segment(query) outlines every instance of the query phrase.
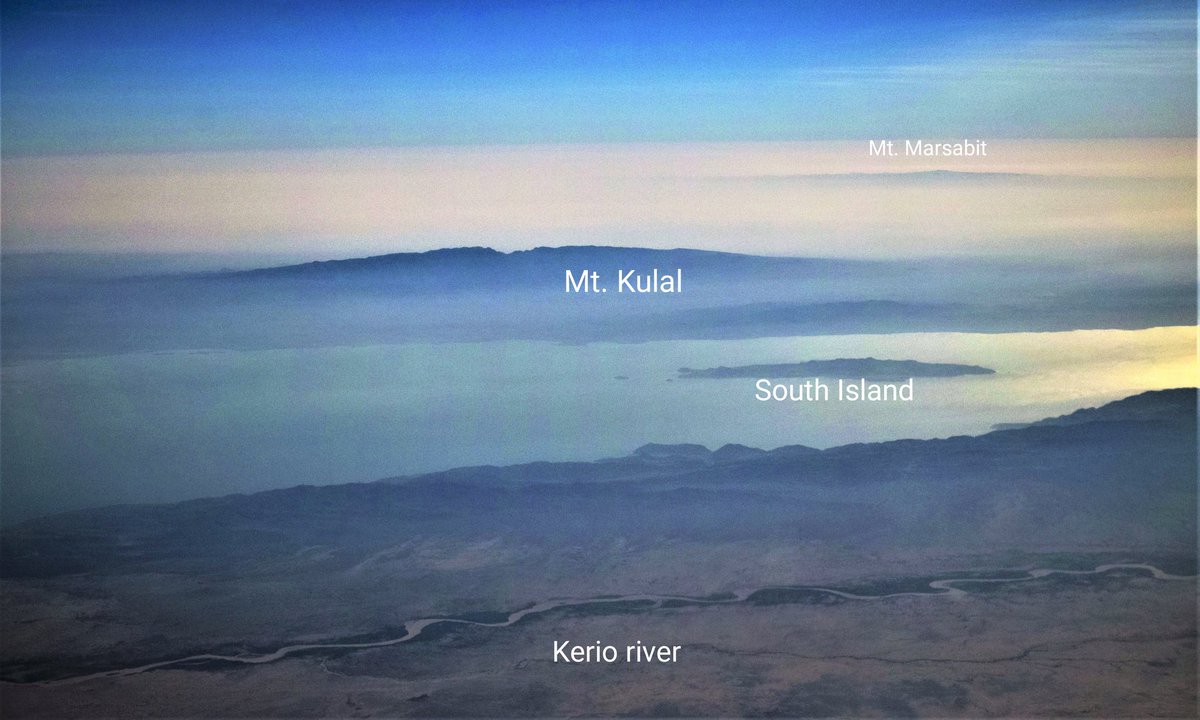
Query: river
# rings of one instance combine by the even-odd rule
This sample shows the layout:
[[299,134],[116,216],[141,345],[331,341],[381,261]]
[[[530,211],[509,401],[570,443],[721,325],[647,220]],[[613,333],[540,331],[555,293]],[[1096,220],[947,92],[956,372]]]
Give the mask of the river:
[[1040,568],[1026,571],[1023,577],[956,577],[934,580],[928,583],[928,590],[879,594],[858,594],[836,589],[817,586],[779,586],[739,591],[723,598],[699,598],[684,596],[643,594],[589,598],[564,598],[547,600],[509,613],[504,621],[485,622],[453,617],[428,617],[405,622],[403,635],[378,641],[313,643],[288,645],[268,653],[231,655],[204,653],[130,667],[110,670],[68,678],[34,683],[48,686],[81,683],[99,679],[123,677],[166,668],[197,663],[219,662],[258,665],[274,662],[295,654],[308,651],[358,650],[392,646],[412,641],[433,625],[456,624],[495,628],[509,627],[525,618],[562,608],[581,608],[612,603],[653,602],[651,609],[660,608],[668,601],[678,601],[696,605],[728,605],[747,602],[757,593],[770,590],[807,591],[826,594],[854,601],[877,601],[901,597],[927,597],[938,596],[959,600],[969,592],[954,586],[959,583],[1017,583],[1059,574],[1076,576],[1102,574],[1117,569],[1131,569],[1148,571],[1154,579],[1166,581],[1195,581],[1196,577],[1169,574],[1152,565],[1137,563],[1114,563],[1100,565],[1091,570],[1075,570]]

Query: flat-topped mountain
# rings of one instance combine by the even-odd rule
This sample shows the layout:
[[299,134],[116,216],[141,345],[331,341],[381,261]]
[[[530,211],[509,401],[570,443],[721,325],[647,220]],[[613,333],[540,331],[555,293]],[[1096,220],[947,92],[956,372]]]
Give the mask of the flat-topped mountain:
[[790,283],[816,278],[843,277],[851,273],[877,274],[886,264],[877,262],[796,257],[774,257],[689,249],[663,249],[602,246],[563,246],[504,252],[485,247],[461,247],[322,261],[238,271],[194,274],[181,277],[189,282],[226,285],[235,288],[267,282],[267,288],[285,288],[295,285],[345,292],[387,292],[421,296],[504,291],[563,294],[567,270],[578,277],[585,273],[597,272],[600,283],[616,294],[619,272],[680,274],[689,290],[703,286],[745,284],[744,290],[755,298],[754,285]]
[[[1088,328],[1137,328],[1195,324],[1195,279],[1104,277],[1094,273],[1072,274],[1015,260],[927,259],[897,261],[761,256],[690,249],[566,246],[504,252],[485,247],[460,247],[232,271],[82,280],[74,275],[6,276],[0,322],[5,326],[4,361],[61,356],[200,349],[258,349],[454,341],[540,340],[576,343],[938,331],[975,332],[1048,331]],[[677,277],[678,292],[620,292],[622,272]],[[590,292],[568,291],[568,271],[577,279],[597,273]]]
[[659,266],[698,269],[713,267],[725,272],[779,268],[794,271],[838,267],[878,265],[873,262],[796,257],[774,257],[681,248],[664,249],[606,246],[562,246],[505,252],[486,247],[464,247],[437,249],[421,252],[392,253],[368,257],[330,260],[230,272],[197,274],[196,277],[250,278],[307,276],[311,277],[345,275],[357,272],[445,269],[512,272],[516,271],[598,264],[597,270],[615,267]]

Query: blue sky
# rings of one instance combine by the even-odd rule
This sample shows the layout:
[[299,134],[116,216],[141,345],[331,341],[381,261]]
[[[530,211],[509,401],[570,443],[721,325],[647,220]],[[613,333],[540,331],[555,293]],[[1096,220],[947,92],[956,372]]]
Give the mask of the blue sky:
[[3,155],[511,143],[856,139],[889,136],[1093,138],[1195,135],[1196,6],[1183,4],[937,2],[878,9],[876,3],[738,2],[454,2],[320,3],[24,2],[4,0],[2,17]]

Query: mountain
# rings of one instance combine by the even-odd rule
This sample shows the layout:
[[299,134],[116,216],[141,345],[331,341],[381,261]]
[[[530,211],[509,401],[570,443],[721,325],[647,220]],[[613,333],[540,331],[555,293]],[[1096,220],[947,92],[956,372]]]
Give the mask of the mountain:
[[364,484],[295,488],[162,505],[109,507],[40,518],[4,531],[1,566],[5,577],[90,572],[127,572],[137,568],[219,568],[279,560],[316,545],[333,547],[349,560],[420,537],[468,538],[518,536],[538,545],[593,544],[619,537],[638,539],[788,538],[884,547],[1091,545],[1118,543],[1189,546],[1196,529],[1196,390],[1188,388],[1147,393],[1059,419],[972,437],[856,444],[822,450],[792,446],[767,451],[732,445],[713,452],[699,445],[646,445],[628,457],[597,461],[466,468]]
[[[993,429],[1002,430],[1036,427],[1059,427],[1098,422],[1186,422],[1187,406],[1186,393],[1181,396],[1177,390],[1163,390],[1146,392],[1097,407],[1080,409],[1066,415],[1044,419],[1030,423],[1009,423],[996,425]],[[1197,408],[1193,405],[1190,413],[1195,414]]]
[[[759,256],[699,250],[569,246],[504,252],[482,247],[453,248],[234,271],[151,275],[85,280],[74,273],[6,274],[0,311],[5,329],[4,362],[53,356],[200,349],[256,349],[415,342],[526,340],[580,343],[926,331],[1008,332],[1101,328],[1134,328],[1195,324],[1195,279],[1096,273],[1008,260],[940,259],[893,261]],[[679,292],[620,292],[619,273],[651,274],[656,271],[681,278]],[[595,292],[567,291],[567,272],[577,279],[596,272]]]
[[[1088,570],[1107,562],[1148,562],[1172,574],[1196,573],[1196,389],[1180,389],[1141,395],[1076,415],[1070,423],[1037,425],[968,437],[857,444],[821,450],[794,445],[767,451],[731,444],[714,451],[699,445],[647,444],[628,456],[597,461],[466,468],[367,483],[287,489],[161,505],[106,507],[36,519],[0,532],[0,575],[4,581],[2,680],[16,683],[77,676],[209,653],[240,657],[310,641],[358,642],[401,637],[407,620],[425,617],[497,618],[552,598],[607,598],[645,593],[722,598],[747,588],[776,588],[771,596],[806,603],[841,602],[788,586],[930,590],[930,578],[969,572],[980,578],[1042,566]],[[1109,601],[1112,592],[1160,588],[1152,579],[1126,573],[1091,584],[1066,576],[1010,585],[1018,595],[973,601],[973,609],[1010,609],[1044,602],[1053,610],[1036,612],[1037,628]],[[431,652],[455,664],[489,637],[482,629],[442,625],[421,636]],[[523,620],[518,632],[601,632],[596,625],[567,625],[573,612]],[[216,662],[174,667],[183,679],[243,671]],[[746,635],[746,615],[706,615],[704,622],[733,622],[731,634]],[[648,609],[635,603],[613,603],[622,626]],[[1194,624],[1194,594],[1169,607]],[[387,655],[367,653],[354,662],[390,662]],[[688,623],[697,617],[683,610],[666,621]],[[418,663],[395,669],[404,678],[424,667]],[[1045,644],[1042,632],[1024,629],[1031,643]],[[774,635],[778,616],[768,615],[761,625]],[[875,606],[913,612],[904,602]]]
[[221,273],[197,273],[190,277],[214,280],[305,279],[346,281],[373,276],[385,279],[397,285],[430,286],[429,277],[435,275],[454,280],[439,289],[444,292],[462,288],[498,287],[542,281],[549,272],[556,290],[562,289],[563,271],[588,269],[612,273],[617,269],[682,268],[690,274],[719,274],[726,277],[761,276],[791,278],[839,269],[879,267],[878,262],[791,257],[773,257],[688,249],[658,249],[603,246],[565,246],[561,247],[539,247],[523,251],[502,252],[486,247],[445,248],[421,252],[396,253],[360,258],[333,260]]

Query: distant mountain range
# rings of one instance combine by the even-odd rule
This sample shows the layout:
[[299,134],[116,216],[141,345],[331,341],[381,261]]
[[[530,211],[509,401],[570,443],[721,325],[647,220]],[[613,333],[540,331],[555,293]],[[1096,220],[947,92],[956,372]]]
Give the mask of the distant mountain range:
[[1188,412],[1196,413],[1195,390],[1182,390],[1155,391],[1138,394],[1094,408],[1082,408],[1069,414],[1044,419],[1029,423],[1005,423],[992,426],[997,430],[1009,430],[1027,428],[1058,427],[1081,425],[1092,423],[1157,422],[1181,421],[1186,425]]
[[[980,332],[1053,331],[1087,328],[1140,328],[1196,324],[1195,276],[1150,277],[1127,273],[1117,266],[1111,274],[1022,261],[971,258],[877,261],[758,256],[698,250],[571,246],[504,253],[481,247],[455,248],[236,271],[145,276],[89,282],[72,275],[5,276],[0,314],[5,330],[4,361],[52,356],[194,349],[244,349],[455,341],[536,340],[577,343],[943,331]],[[618,292],[618,271],[655,272],[681,274],[683,291],[667,294]],[[597,273],[607,293],[566,292],[566,273]]]
[[[285,489],[168,504],[106,507],[39,518],[0,531],[0,576],[5,580],[5,634],[20,639],[0,644],[4,681],[66,678],[210,652],[239,657],[308,641],[359,642],[401,637],[407,621],[420,617],[494,618],[550,598],[607,597],[649,592],[704,597],[750,587],[846,583],[929,591],[929,574],[975,570],[996,578],[1003,568],[1046,567],[1087,570],[1108,562],[1150,563],[1174,575],[1196,574],[1197,392],[1190,388],[1149,393],[1042,423],[978,436],[847,445],[823,450],[798,445],[764,450],[744,446],[644,445],[628,456],[597,461],[474,467],[366,483]],[[429,633],[438,653],[473,647],[470,634]],[[1061,591],[1087,594],[1090,608],[1107,601],[1105,587],[1066,584]],[[1020,586],[1058,608],[1059,598],[1032,584]],[[618,611],[633,614],[646,610],[624,602]],[[177,667],[223,671],[227,665]],[[1127,575],[1116,583],[1147,582]]]
[[699,445],[646,445],[627,457],[599,461],[474,467],[368,483],[289,489],[161,505],[121,506],[73,512],[25,522],[3,532],[0,555],[4,577],[246,566],[282,561],[311,546],[330,546],[348,560],[419,537],[482,538],[511,535],[538,544],[604,543],[616,539],[792,538],[874,546],[900,545],[936,548],[1138,545],[1194,549],[1197,464],[1196,389],[1189,388],[1146,393],[1102,407],[981,436],[847,445],[824,450],[792,445],[768,451],[730,444],[713,452]]
[[[256,278],[290,278],[299,277],[322,278],[348,277],[364,273],[385,272],[398,281],[426,272],[481,274],[481,279],[506,284],[512,279],[526,278],[545,271],[560,271],[553,278],[558,281],[562,269],[580,269],[589,266],[597,270],[620,268],[676,267],[697,272],[712,270],[725,275],[745,273],[773,272],[779,274],[810,273],[831,268],[865,267],[880,264],[876,262],[789,257],[774,257],[689,249],[658,249],[603,246],[565,246],[561,247],[539,247],[523,251],[502,252],[486,247],[464,247],[389,254],[359,258],[331,260],[239,271],[196,274],[200,277],[233,279]],[[561,281],[555,282],[556,289],[561,289]]]

